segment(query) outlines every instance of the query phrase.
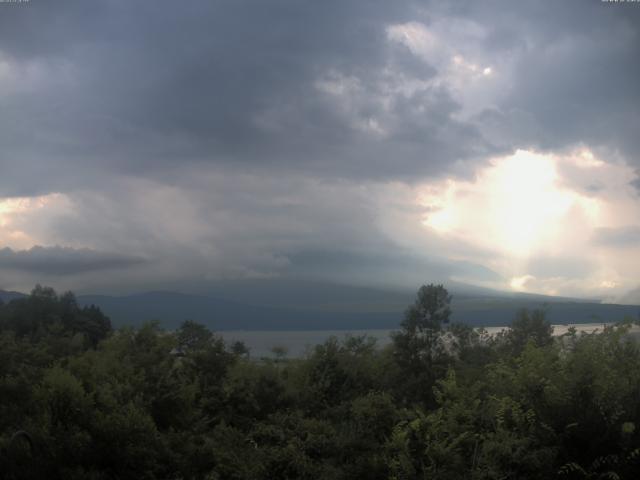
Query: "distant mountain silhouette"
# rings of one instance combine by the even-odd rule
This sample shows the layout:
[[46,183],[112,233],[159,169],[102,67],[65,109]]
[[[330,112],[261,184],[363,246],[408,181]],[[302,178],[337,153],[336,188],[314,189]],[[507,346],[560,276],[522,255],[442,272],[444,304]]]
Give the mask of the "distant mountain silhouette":
[[149,320],[158,320],[165,328],[176,328],[183,320],[193,320],[204,324],[215,330],[284,330],[365,329],[386,328],[397,323],[397,315],[386,312],[330,312],[312,309],[294,308],[282,308],[245,304],[218,298],[169,292],[150,292],[141,294],[118,297],[85,295],[78,297],[79,304],[93,304],[99,306],[111,319],[114,325],[137,325]]
[[0,290],[0,301],[6,303],[14,299],[26,297],[26,294],[18,292]]
[[[213,293],[196,295],[169,291],[156,291],[123,296],[95,295],[78,295],[78,302],[82,305],[96,304],[110,317],[114,326],[139,325],[150,320],[158,320],[164,328],[174,329],[185,320],[193,320],[204,324],[214,330],[324,330],[394,329],[399,326],[405,310],[414,300],[416,292],[338,285],[319,282],[263,281],[249,281],[229,282],[212,289]],[[510,324],[519,308],[545,308],[549,319],[553,324],[616,322],[626,317],[639,318],[640,306],[605,304],[594,301],[497,291],[455,284],[449,289],[453,294],[452,321],[467,323],[474,326],[501,326]],[[14,299],[24,297],[23,293],[0,290],[0,300],[6,303]]]
[[[158,319],[165,328],[174,328],[187,319],[200,322],[215,330],[320,330],[343,329],[393,329],[399,326],[405,310],[414,299],[416,293],[327,284],[317,282],[292,286],[256,282],[252,283],[238,283],[235,288],[228,285],[215,291],[216,295],[196,295],[172,292],[153,292],[124,296],[82,296],[78,298],[81,304],[96,304],[110,317],[115,325],[137,325],[147,320]],[[453,288],[452,320],[478,326],[500,326],[510,324],[520,308],[545,308],[549,319],[553,324],[565,324],[619,321],[628,316],[638,318],[639,306],[604,304],[592,301],[506,292],[498,292],[486,289],[460,291]]]

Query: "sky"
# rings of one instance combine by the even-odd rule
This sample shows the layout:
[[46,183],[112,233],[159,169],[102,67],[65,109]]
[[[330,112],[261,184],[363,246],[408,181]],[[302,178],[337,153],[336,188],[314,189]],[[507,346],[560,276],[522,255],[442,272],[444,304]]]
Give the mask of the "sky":
[[0,3],[0,289],[29,290],[36,282],[81,292],[124,293],[157,289],[202,290],[216,283],[246,279],[309,279],[360,285],[407,288],[430,282],[458,282],[504,290],[640,303],[640,2],[612,3],[598,0],[517,2],[503,1],[269,0],[113,1],[104,2],[31,0],[19,3]]

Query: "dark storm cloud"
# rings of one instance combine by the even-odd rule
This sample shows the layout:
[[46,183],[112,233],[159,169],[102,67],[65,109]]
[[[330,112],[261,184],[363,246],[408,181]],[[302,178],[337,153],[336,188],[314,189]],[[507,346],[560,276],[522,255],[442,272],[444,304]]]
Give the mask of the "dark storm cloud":
[[[382,115],[377,95],[385,94],[381,73],[386,66],[423,80],[436,74],[434,68],[401,49],[388,44],[384,28],[390,23],[409,20],[415,10],[403,2],[297,2],[293,1],[255,2],[235,1],[209,2],[108,2],[90,10],[85,2],[34,2],[27,8],[4,8],[0,20],[0,49],[19,85],[4,99],[0,133],[3,148],[0,164],[11,170],[0,184],[2,194],[22,194],[71,189],[109,173],[162,176],[189,163],[216,163],[242,168],[280,168],[331,177],[410,179],[443,171],[448,163],[491,150],[473,126],[452,119],[458,107],[445,89],[426,90],[407,98],[394,99],[387,113],[390,135],[382,140],[355,129],[352,122]],[[332,70],[359,77],[364,85],[361,101],[348,119],[317,89],[316,82]]]
[[637,176],[638,177],[633,180],[632,180],[631,184],[638,192],[640,195],[640,171],[639,169],[636,173]]
[[597,228],[593,237],[593,241],[596,245],[615,248],[632,247],[640,246],[640,227],[636,226],[628,226],[630,227],[612,228]]
[[449,261],[416,254],[412,252],[395,249],[387,252],[380,251],[366,252],[361,251],[327,250],[307,250],[296,253],[287,257],[290,263],[288,267],[289,272],[297,276],[302,276],[311,272],[315,275],[323,275],[329,278],[339,270],[348,279],[361,281],[381,276],[386,278],[379,278],[376,283],[384,283],[391,278],[396,285],[401,285],[405,283],[412,285],[421,282],[445,282],[457,278],[472,278],[476,281],[493,282],[504,280],[499,274],[481,265],[472,262],[460,261]]
[[[473,161],[507,149],[530,145],[552,149],[583,141],[623,152],[630,163],[639,151],[637,106],[640,102],[636,79],[640,73],[638,30],[640,10],[592,2],[526,3],[503,2],[433,5],[410,2],[299,2],[288,0],[268,2],[230,1],[207,2],[111,2],[89,7],[86,2],[33,2],[23,7],[3,7],[0,23],[0,50],[16,84],[2,101],[0,166],[7,172],[0,183],[0,193],[13,195],[72,190],[80,185],[98,183],[106,173],[171,178],[172,172],[189,164],[214,164],[240,168],[297,171],[317,176],[409,180],[442,174],[456,161]],[[411,55],[405,47],[388,43],[386,26],[417,19],[428,25],[439,16],[445,20],[468,19],[483,26],[487,33],[479,43],[489,60],[511,55],[516,63],[508,94],[495,108],[481,112],[473,123],[455,117],[460,106],[446,86],[426,87],[410,95],[389,96],[383,72],[390,69],[411,79],[427,80],[439,72],[427,60]],[[335,71],[361,80],[361,94],[349,94],[355,105],[347,115],[317,87],[318,80]],[[384,122],[387,133],[382,139],[353,126],[374,119]],[[383,111],[380,98],[388,99]]]
[[[488,157],[518,148],[559,149],[581,143],[605,153],[603,160],[620,160],[636,165],[640,157],[638,76],[640,8],[591,2],[474,2],[231,0],[177,2],[116,0],[107,2],[33,0],[22,5],[0,4],[0,197],[66,192],[73,207],[48,221],[49,210],[12,220],[14,227],[53,244],[87,245],[98,251],[135,252],[156,260],[139,266],[154,273],[104,277],[122,285],[175,275],[180,280],[218,276],[317,273],[371,268],[379,276],[396,269],[499,281],[493,272],[475,264],[434,260],[441,252],[425,240],[423,249],[431,248],[429,258],[404,252],[390,231],[381,232],[382,192],[368,186],[428,180],[451,174],[470,176]],[[136,264],[135,258],[52,250],[30,252],[2,251],[1,260],[34,272],[69,273]],[[468,62],[494,67],[498,93],[490,98],[474,91],[472,78],[451,78],[451,57],[460,50]],[[414,21],[441,36],[431,57],[389,37],[388,27]],[[464,101],[484,105],[470,115]],[[421,213],[401,217],[420,226]],[[478,27],[483,33],[469,38],[464,30]]]
[[66,275],[115,269],[139,265],[146,262],[143,258],[111,253],[99,252],[88,249],[76,249],[65,247],[43,247],[37,246],[27,250],[15,251],[9,248],[0,249],[0,269],[13,270],[51,275]]
[[479,121],[501,126],[491,138],[498,144],[514,146],[531,146],[543,149],[559,149],[582,142],[595,149],[601,148],[604,160],[616,160],[620,155],[630,164],[640,165],[640,118],[637,113],[640,97],[638,82],[640,73],[640,10],[637,4],[618,4],[596,1],[569,1],[565,2],[472,2],[461,13],[491,27],[484,46],[489,54],[509,53],[514,59],[514,76],[509,86],[509,93],[499,103],[496,110],[488,110],[479,115]]

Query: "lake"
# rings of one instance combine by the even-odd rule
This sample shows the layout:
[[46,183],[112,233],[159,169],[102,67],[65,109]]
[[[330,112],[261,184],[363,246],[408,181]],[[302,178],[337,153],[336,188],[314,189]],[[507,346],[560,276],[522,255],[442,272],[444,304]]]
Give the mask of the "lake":
[[[376,339],[378,346],[385,346],[391,342],[390,333],[395,330],[383,329],[373,329],[369,330],[321,330],[299,331],[225,331],[219,332],[227,342],[240,341],[244,342],[249,349],[253,358],[268,356],[273,356],[272,347],[285,347],[288,357],[300,357],[316,345],[324,342],[332,336],[342,339],[347,335],[358,336],[367,335]],[[602,329],[604,325],[600,323],[587,323],[583,324],[563,325],[554,325],[554,335],[559,336],[565,334],[572,325],[578,332],[590,333],[597,329]],[[484,329],[490,334],[494,334],[508,327],[488,327]],[[634,334],[640,333],[640,327],[634,326]]]

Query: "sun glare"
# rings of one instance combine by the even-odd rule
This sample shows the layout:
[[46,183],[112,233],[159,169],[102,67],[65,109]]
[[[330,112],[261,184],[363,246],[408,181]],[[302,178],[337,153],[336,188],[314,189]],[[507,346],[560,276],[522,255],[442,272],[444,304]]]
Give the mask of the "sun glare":
[[503,246],[514,254],[526,255],[550,226],[551,222],[566,213],[573,203],[572,193],[560,190],[556,185],[557,173],[552,158],[525,151],[518,151],[516,154],[497,163],[490,176],[491,194],[491,208],[496,229],[498,230]]
[[473,182],[449,181],[439,187],[428,187],[421,201],[430,211],[422,223],[441,234],[449,234],[463,237],[466,241],[483,245],[517,257],[526,257],[546,239],[552,238],[562,227],[562,219],[576,203],[590,215],[595,215],[597,207],[578,194],[560,186],[555,157],[528,151],[520,150],[511,156],[495,159],[490,166],[481,171]]
[[423,224],[435,230],[440,233],[448,233],[456,226],[457,218],[455,211],[456,205],[455,196],[458,189],[455,181],[448,181],[447,186],[443,192],[438,191],[425,195],[422,202],[431,212],[423,222]]

